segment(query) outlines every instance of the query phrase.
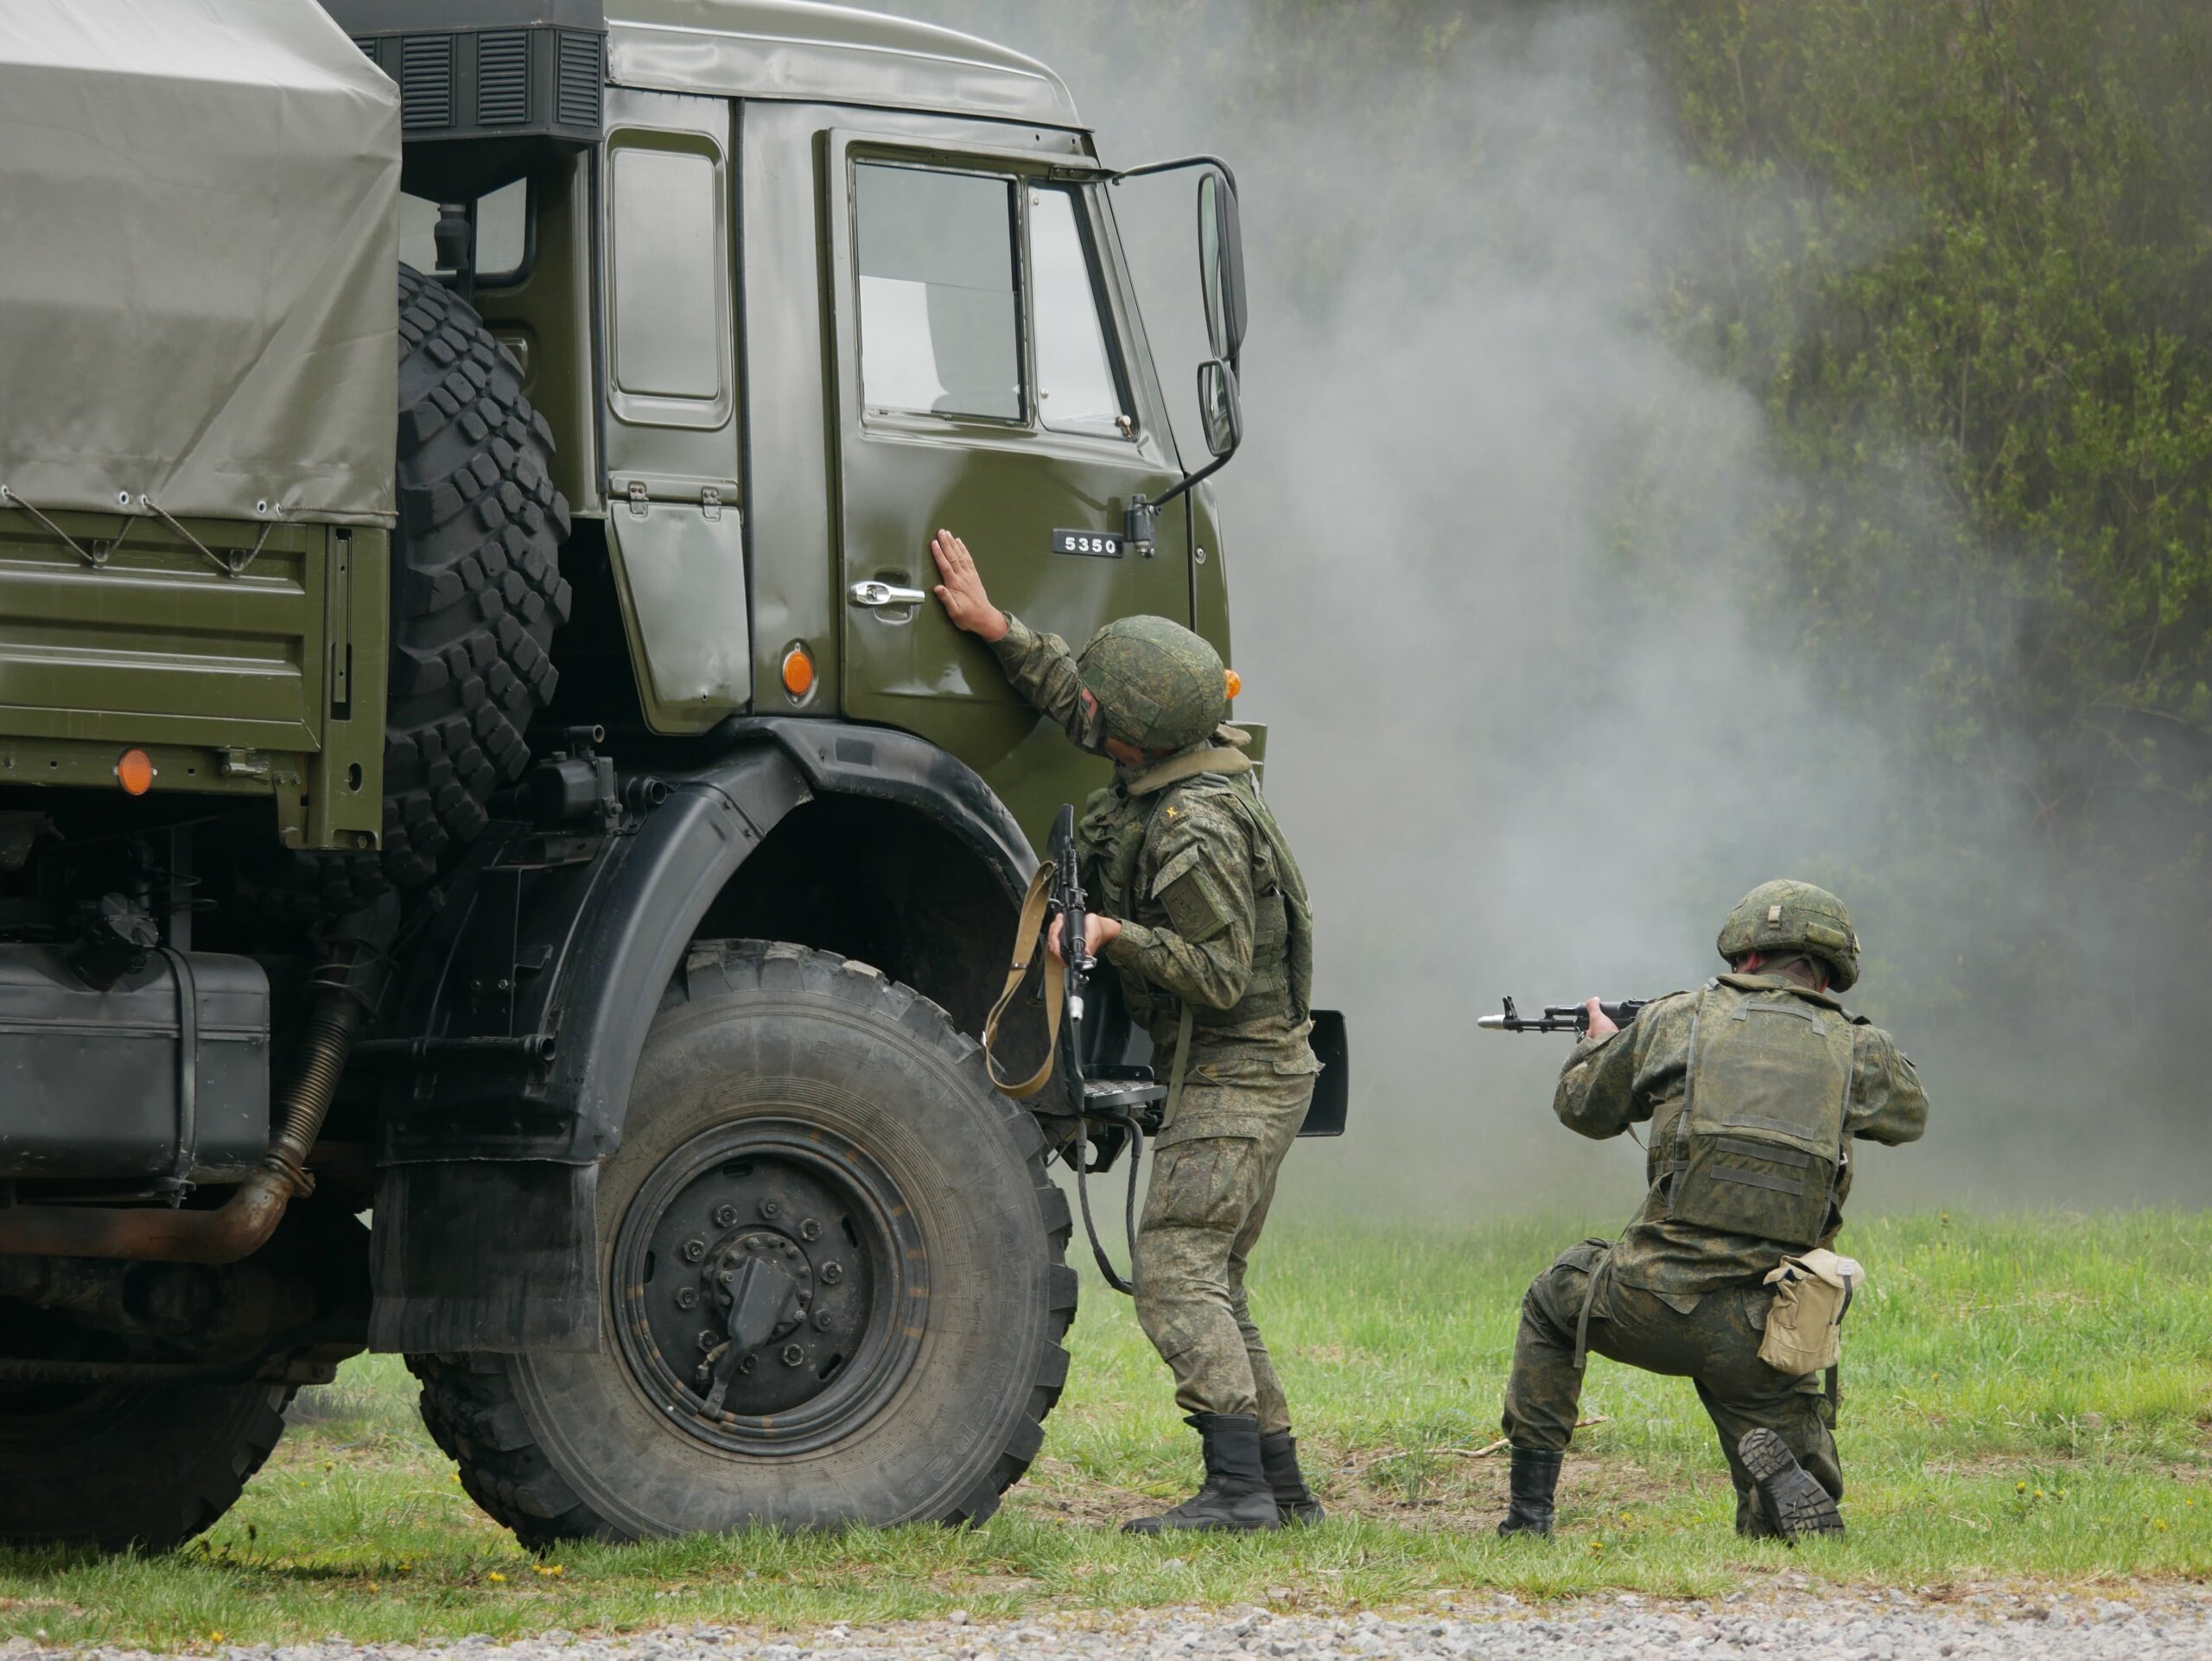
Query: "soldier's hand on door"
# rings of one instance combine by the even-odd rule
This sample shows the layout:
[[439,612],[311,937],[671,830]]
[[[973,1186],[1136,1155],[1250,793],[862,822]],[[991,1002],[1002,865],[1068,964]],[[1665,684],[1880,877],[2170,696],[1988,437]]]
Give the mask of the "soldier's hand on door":
[[1011,624],[1007,614],[990,601],[974,561],[963,540],[947,530],[940,530],[931,542],[931,550],[941,578],[933,591],[956,627],[976,635],[987,642],[995,642],[1007,633]]

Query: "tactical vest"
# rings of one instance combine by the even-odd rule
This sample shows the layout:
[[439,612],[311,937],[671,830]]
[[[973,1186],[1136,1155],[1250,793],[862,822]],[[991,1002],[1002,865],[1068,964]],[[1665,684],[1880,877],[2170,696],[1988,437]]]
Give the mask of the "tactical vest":
[[[1138,911],[1137,875],[1153,815],[1181,786],[1201,780],[1217,788],[1222,785],[1254,834],[1255,907],[1251,972],[1243,997],[1227,1010],[1192,1007],[1192,1025],[1203,1028],[1236,1026],[1272,1016],[1301,1023],[1311,1012],[1313,913],[1302,875],[1278,824],[1254,786],[1240,751],[1199,751],[1198,757],[1238,765],[1239,772],[1188,772],[1153,791],[1138,793],[1102,790],[1089,803],[1081,830],[1093,890],[1103,899],[1111,915],[1133,919]],[[1178,1000],[1133,974],[1122,976],[1124,999],[1133,1020],[1144,1026],[1179,1013]]]
[[1824,1234],[1841,1172],[1853,1071],[1855,1018],[1777,988],[1724,976],[1700,992],[1690,1028],[1686,1100],[1673,1125],[1667,1216],[1696,1225],[1802,1248],[1817,1244]]

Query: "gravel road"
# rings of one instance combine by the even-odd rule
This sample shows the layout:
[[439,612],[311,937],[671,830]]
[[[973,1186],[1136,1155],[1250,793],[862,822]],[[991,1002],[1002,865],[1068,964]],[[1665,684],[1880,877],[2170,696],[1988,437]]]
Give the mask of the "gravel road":
[[[1014,1622],[974,1621],[958,1612],[947,1620],[782,1633],[713,1627],[677,1629],[616,1639],[588,1639],[561,1632],[504,1645],[480,1638],[440,1645],[320,1644],[226,1649],[223,1661],[1096,1661],[1109,1657],[1160,1661],[1462,1661],[1462,1658],[1594,1661],[1802,1658],[1808,1661],[1966,1661],[1970,1658],[2063,1658],[2090,1661],[2212,1658],[2212,1596],[2164,1592],[2136,1595],[2129,1601],[1987,1591],[1936,1604],[1897,1593],[1812,1597],[1790,1606],[1764,1600],[1682,1603],[1623,1594],[1557,1606],[1524,1607],[1508,1595],[1440,1598],[1427,1613],[1324,1618],[1247,1609],[1060,1613]],[[41,1656],[142,1661],[143,1651],[59,1651],[20,1639],[0,1645],[0,1661],[31,1661]]]

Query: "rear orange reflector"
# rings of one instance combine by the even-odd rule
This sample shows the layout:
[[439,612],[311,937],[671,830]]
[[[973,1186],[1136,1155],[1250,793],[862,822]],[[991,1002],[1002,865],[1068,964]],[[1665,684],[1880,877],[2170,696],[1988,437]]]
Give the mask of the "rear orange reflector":
[[126,792],[135,797],[144,795],[149,791],[157,773],[146,752],[134,748],[124,752],[115,766],[115,774]]
[[1227,669],[1225,672],[1226,694],[1230,700],[1234,700],[1241,691],[1241,677],[1234,669]]
[[781,664],[781,680],[786,692],[793,699],[804,699],[811,690],[816,682],[816,669],[810,655],[803,646],[794,646],[785,654]]

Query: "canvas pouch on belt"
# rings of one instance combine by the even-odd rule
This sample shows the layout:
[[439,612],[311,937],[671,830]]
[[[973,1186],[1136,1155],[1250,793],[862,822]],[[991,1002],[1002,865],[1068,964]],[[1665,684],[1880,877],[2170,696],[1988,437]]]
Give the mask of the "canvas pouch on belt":
[[1858,1261],[1816,1248],[1800,1255],[1787,1257],[1764,1280],[1775,1291],[1758,1355],[1765,1365],[1792,1376],[1815,1372],[1840,1365],[1841,1322],[1865,1272]]

